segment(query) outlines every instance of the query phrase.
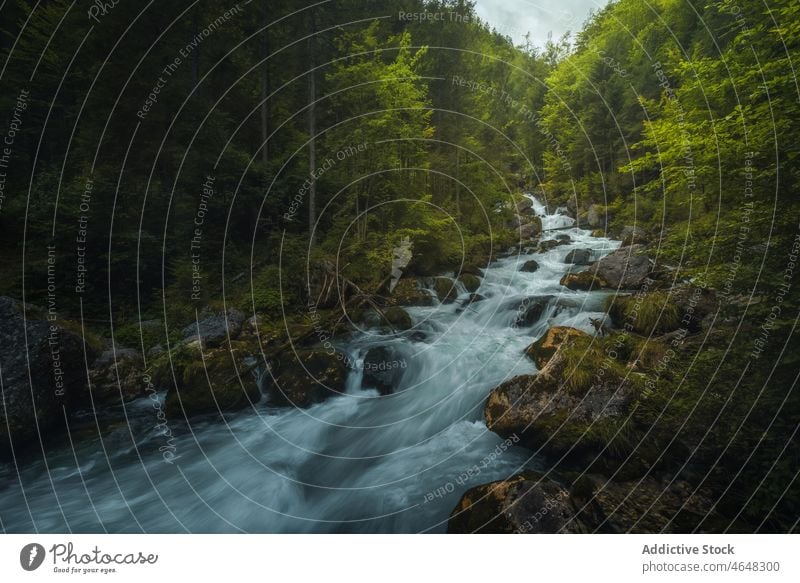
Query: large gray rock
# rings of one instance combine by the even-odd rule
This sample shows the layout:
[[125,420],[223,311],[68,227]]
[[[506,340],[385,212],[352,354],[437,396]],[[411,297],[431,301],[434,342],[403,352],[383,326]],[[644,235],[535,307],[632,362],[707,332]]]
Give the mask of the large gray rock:
[[0,373],[2,377],[2,406],[0,410],[0,457],[8,457],[12,444],[15,450],[50,434],[64,429],[64,409],[70,411],[86,403],[87,399],[85,360],[91,363],[96,359],[96,352],[87,343],[85,357],[83,339],[76,334],[66,330],[55,322],[39,319],[24,320],[24,305],[8,297],[0,297]]
[[232,308],[225,312],[204,312],[199,315],[198,321],[188,325],[183,330],[184,339],[191,342],[199,340],[203,348],[209,348],[221,346],[230,337],[231,341],[237,339],[241,332],[245,317],[240,311]]
[[565,258],[564,263],[586,266],[590,265],[593,261],[593,253],[591,249],[574,249],[569,252]]
[[523,224],[519,227],[520,234],[520,238],[524,240],[528,239],[532,239],[539,236],[542,232],[542,225],[540,217],[534,217],[530,222]]
[[652,269],[651,260],[641,252],[645,251],[643,245],[635,245],[626,247],[622,247],[601,259],[589,270],[604,281],[607,287],[625,289],[638,289],[644,284]]
[[386,346],[380,346],[369,349],[364,358],[363,366],[362,389],[375,388],[383,395],[390,394],[399,384],[408,366],[407,360],[399,353]]

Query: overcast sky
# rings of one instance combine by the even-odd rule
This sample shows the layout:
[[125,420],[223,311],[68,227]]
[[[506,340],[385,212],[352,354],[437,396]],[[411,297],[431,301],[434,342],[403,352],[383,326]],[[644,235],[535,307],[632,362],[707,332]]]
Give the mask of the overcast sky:
[[580,30],[591,9],[597,9],[607,4],[607,0],[476,0],[476,10],[481,19],[486,21],[500,32],[510,37],[517,43],[522,42],[526,33],[530,32],[534,44],[541,46],[546,41],[548,32],[552,31],[556,39],[568,30],[575,32]]

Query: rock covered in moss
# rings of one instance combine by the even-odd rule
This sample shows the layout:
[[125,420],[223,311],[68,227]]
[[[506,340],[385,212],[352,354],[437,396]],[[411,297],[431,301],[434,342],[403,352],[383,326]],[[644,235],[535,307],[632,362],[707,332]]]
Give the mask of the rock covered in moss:
[[644,253],[644,247],[640,244],[627,247],[622,247],[600,259],[589,271],[604,282],[606,287],[622,289],[639,289],[644,285],[652,269],[652,262]]
[[517,309],[517,316],[514,325],[517,327],[529,327],[539,322],[554,297],[551,294],[546,296],[534,296],[526,298],[522,302]]
[[575,273],[568,273],[563,276],[559,283],[563,286],[575,291],[588,291],[588,290],[605,288],[609,287],[608,283],[603,279],[591,271],[584,271]]
[[568,491],[554,481],[532,472],[527,472],[510,478],[474,487],[464,494],[450,516],[448,523],[448,533],[519,534],[532,533],[580,533],[580,526],[574,519],[574,511],[570,503]]
[[3,398],[0,407],[0,458],[10,456],[12,440],[15,449],[37,442],[40,436],[65,430],[63,408],[73,411],[89,404],[85,363],[95,361],[97,350],[77,334],[63,327],[58,320],[48,321],[45,314],[32,313],[29,306],[7,297],[0,297],[0,369],[3,379]]
[[[610,368],[599,375],[592,364],[589,369],[578,369],[568,365],[563,352],[558,352],[538,374],[517,376],[503,383],[491,392],[485,406],[484,417],[487,427],[502,437],[519,436],[520,444],[556,459],[565,456],[572,460],[581,460],[587,453],[601,451],[606,444],[604,430],[610,426],[609,421],[614,421],[626,413],[633,397],[632,387],[618,374],[616,368]],[[576,379],[580,379],[579,390],[574,387]]]
[[462,284],[468,292],[472,293],[477,291],[481,284],[481,281],[479,277],[471,274],[462,273],[458,278],[458,279]]
[[184,340],[188,342],[199,342],[203,348],[211,348],[218,347],[230,340],[236,340],[241,332],[245,317],[239,310],[231,308],[226,311],[216,311],[207,310],[199,314],[197,321],[186,326],[183,330]]
[[91,367],[89,374],[89,381],[92,394],[95,403],[112,403],[127,402],[142,396],[145,392],[146,388],[144,364],[141,356],[137,350],[119,347],[115,349],[104,351]]
[[334,396],[343,394],[346,388],[347,366],[347,356],[337,351],[320,347],[283,354],[273,370],[275,381],[270,390],[271,401],[275,404],[306,408]]
[[429,306],[433,305],[433,296],[426,290],[421,288],[417,280],[410,278],[403,278],[398,283],[394,289],[391,296],[390,301],[395,304],[401,306]]
[[526,348],[525,352],[535,363],[538,369],[543,369],[551,359],[563,345],[571,340],[578,338],[590,338],[590,336],[584,332],[575,328],[562,326],[557,326],[549,328],[544,335]]
[[563,263],[573,264],[583,266],[590,265],[593,261],[593,253],[591,249],[572,249],[566,256]]
[[257,348],[250,343],[235,342],[230,345],[205,351],[194,348],[184,348],[179,356],[172,360],[171,367],[174,374],[174,382],[169,388],[165,404],[167,414],[175,417],[232,411],[254,404],[260,400],[261,395],[252,370],[253,359],[258,358]]

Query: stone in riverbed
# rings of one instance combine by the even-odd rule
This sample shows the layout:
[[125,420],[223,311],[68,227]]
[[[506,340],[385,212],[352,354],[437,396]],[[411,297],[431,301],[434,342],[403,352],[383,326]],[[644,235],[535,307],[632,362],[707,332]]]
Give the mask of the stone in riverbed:
[[398,282],[393,291],[390,300],[393,303],[400,306],[429,306],[433,305],[433,297],[428,291],[420,288],[416,279],[404,278]]
[[605,287],[624,289],[638,289],[644,284],[652,270],[652,264],[649,258],[643,254],[644,245],[634,245],[627,247],[623,247],[602,258],[589,270],[606,283]]
[[574,510],[570,504],[568,491],[553,481],[533,472],[527,472],[508,479],[477,486],[467,491],[451,514],[448,523],[448,533],[520,534],[527,533],[579,533],[580,526],[574,519]]
[[468,292],[475,292],[480,287],[481,283],[480,278],[474,275],[462,273],[458,278]]
[[300,408],[306,408],[336,395],[344,393],[347,371],[345,354],[323,348],[312,348],[285,354],[275,368],[275,385],[269,390],[273,404],[294,406]]
[[591,270],[575,273],[568,273],[561,278],[560,284],[572,290],[579,290],[583,291],[602,288],[609,287],[607,283],[601,278],[597,276]]
[[539,263],[534,260],[529,260],[522,264],[519,270],[521,272],[533,273],[539,269]]
[[362,389],[373,388],[377,389],[381,395],[390,394],[400,383],[407,367],[407,361],[398,353],[385,346],[379,346],[368,350],[364,358],[363,367]]
[[452,279],[445,277],[437,277],[434,281],[434,288],[437,296],[441,303],[452,303],[458,297],[458,292]]
[[15,451],[39,441],[39,437],[65,429],[63,407],[71,411],[88,404],[89,391],[86,386],[85,358],[90,364],[97,357],[97,350],[80,336],[66,329],[56,321],[45,320],[46,314],[34,314],[31,307],[7,297],[0,297],[0,368],[3,382],[3,392],[0,407],[0,458],[10,457],[12,440]]
[[588,376],[588,386],[572,388],[571,383],[587,370],[572,369],[563,353],[559,351],[538,374],[517,376],[503,383],[491,392],[485,406],[484,417],[488,428],[504,438],[518,436],[522,446],[539,452],[548,458],[581,464],[593,459],[608,446],[608,434],[614,435],[616,423],[626,414],[633,399],[633,389],[615,367],[611,367],[602,375]]
[[593,251],[590,249],[572,249],[567,255],[564,260],[564,263],[585,266],[590,265],[593,261]]
[[578,338],[590,338],[590,336],[584,332],[575,328],[563,326],[556,326],[550,328],[544,335],[526,348],[525,352],[535,363],[539,370],[543,369],[560,348],[566,343]]

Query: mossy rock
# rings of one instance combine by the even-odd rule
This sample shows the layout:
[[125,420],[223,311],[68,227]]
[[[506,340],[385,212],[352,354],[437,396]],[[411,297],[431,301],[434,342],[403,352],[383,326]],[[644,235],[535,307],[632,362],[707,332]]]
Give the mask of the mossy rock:
[[321,347],[284,354],[275,369],[275,382],[270,391],[271,400],[274,404],[306,408],[336,395],[344,393],[347,374],[346,355],[334,350]]
[[584,332],[575,328],[569,327],[556,326],[551,328],[540,338],[526,348],[525,352],[535,363],[538,369],[543,369],[564,343],[579,338],[590,338],[590,336]]
[[[634,387],[624,379],[617,364],[605,369],[601,375],[594,357],[581,361],[559,351],[538,374],[517,376],[497,387],[491,392],[484,409],[484,418],[488,428],[504,438],[518,436],[522,445],[555,460],[565,459],[565,463],[584,463],[602,452],[609,457],[623,458],[637,441],[618,431],[623,424],[634,397]],[[582,378],[580,391],[575,389],[570,379],[577,374]]]
[[470,263],[465,263],[461,268],[458,275],[464,275],[464,274],[477,276],[478,277],[484,277],[484,272],[481,268],[474,264]]
[[471,274],[462,273],[458,278],[468,292],[472,293],[477,291],[481,284],[481,281],[479,277]]
[[454,302],[458,295],[458,293],[453,280],[446,277],[437,277],[434,281],[434,289],[438,298],[441,303],[450,303]]
[[681,327],[681,316],[677,305],[669,292],[652,292],[644,294],[640,293],[628,296],[612,296],[607,299],[606,308],[613,322],[619,326],[623,324],[629,325],[633,331],[644,336],[659,335],[674,331]]
[[405,278],[399,281],[393,291],[389,301],[395,305],[404,306],[429,306],[433,305],[433,298],[429,292],[420,288],[416,279]]
[[560,281],[560,284],[572,290],[580,290],[587,291],[593,289],[598,289],[608,287],[608,284],[600,277],[596,275],[591,271],[582,271],[584,272],[570,273],[564,275]]
[[385,318],[394,329],[403,331],[411,329],[413,326],[413,322],[411,317],[406,310],[400,307],[390,307],[384,310]]
[[566,244],[554,239],[550,239],[548,240],[542,241],[538,244],[537,251],[539,253],[544,253],[564,244]]
[[[166,413],[174,417],[231,411],[242,408],[259,401],[261,396],[256,380],[252,374],[249,359],[253,357],[250,343],[234,343],[230,348],[226,346],[204,352],[198,350],[183,352],[179,360],[173,360],[177,386],[171,387],[166,398]],[[187,358],[193,354],[193,359]]]

